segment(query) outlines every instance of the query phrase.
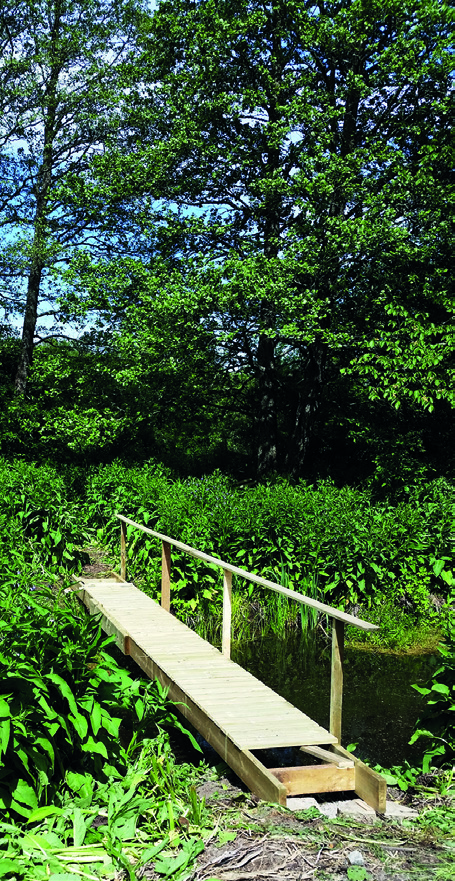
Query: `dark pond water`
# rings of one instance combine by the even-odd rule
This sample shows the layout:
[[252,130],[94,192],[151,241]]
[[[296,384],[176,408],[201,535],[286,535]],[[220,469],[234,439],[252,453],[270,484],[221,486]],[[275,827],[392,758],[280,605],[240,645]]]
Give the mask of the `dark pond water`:
[[[421,685],[428,679],[437,662],[436,656],[397,655],[345,648],[343,715],[343,745],[358,743],[355,755],[386,767],[403,763],[406,758],[411,764],[422,756],[423,743],[410,747],[408,743],[422,704],[422,697],[411,687],[413,683]],[[232,647],[232,659],[303,711],[324,727],[328,729],[329,713],[331,647],[327,642],[308,641],[302,634],[290,634],[284,640],[277,637],[234,643]]]

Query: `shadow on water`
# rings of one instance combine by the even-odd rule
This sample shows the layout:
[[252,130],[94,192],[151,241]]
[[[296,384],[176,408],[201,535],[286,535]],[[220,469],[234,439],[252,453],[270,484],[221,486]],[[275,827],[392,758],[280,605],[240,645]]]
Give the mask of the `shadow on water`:
[[[387,768],[408,760],[411,765],[418,763],[423,751],[423,744],[408,745],[415,723],[423,704],[422,697],[410,686],[425,683],[438,660],[434,655],[399,655],[345,647],[343,715],[343,745],[357,742],[356,756]],[[325,639],[310,638],[303,633],[288,633],[285,638],[276,636],[247,641],[233,642],[232,659],[288,700],[324,727],[328,728],[329,716],[331,646]]]

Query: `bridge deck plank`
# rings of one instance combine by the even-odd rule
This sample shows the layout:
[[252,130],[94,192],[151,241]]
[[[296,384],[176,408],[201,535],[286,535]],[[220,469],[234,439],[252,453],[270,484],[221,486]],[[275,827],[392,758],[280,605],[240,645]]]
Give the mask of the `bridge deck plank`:
[[128,634],[140,651],[147,655],[194,705],[200,708],[206,717],[208,726],[213,724],[241,750],[261,749],[290,746],[325,745],[336,743],[336,738],[310,718],[238,665],[224,657],[221,653],[132,584],[111,582],[107,584],[97,579],[81,579],[82,599],[94,612],[97,607],[106,620],[113,622],[121,640]]

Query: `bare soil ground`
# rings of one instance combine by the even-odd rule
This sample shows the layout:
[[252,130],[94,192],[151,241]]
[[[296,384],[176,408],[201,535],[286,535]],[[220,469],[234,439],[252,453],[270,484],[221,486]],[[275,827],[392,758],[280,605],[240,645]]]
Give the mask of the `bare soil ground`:
[[[309,878],[318,881],[418,881],[455,879],[455,828],[448,837],[439,828],[377,817],[374,823],[358,822],[341,817],[330,820],[313,808],[306,811],[296,812],[261,802],[235,785],[225,777],[217,781],[208,781],[199,788],[198,795],[206,800],[207,812],[211,819],[211,829],[206,830],[204,851],[200,854],[195,869],[185,877],[194,881],[302,881]],[[153,881],[162,879],[152,864],[143,869],[143,878]],[[433,801],[443,808],[445,801],[438,799]],[[432,805],[425,800],[426,810]]]

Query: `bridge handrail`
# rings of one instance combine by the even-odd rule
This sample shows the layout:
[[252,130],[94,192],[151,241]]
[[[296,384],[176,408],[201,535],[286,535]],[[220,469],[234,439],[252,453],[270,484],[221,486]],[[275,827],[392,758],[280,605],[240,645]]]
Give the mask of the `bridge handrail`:
[[373,631],[379,629],[377,625],[372,624],[357,617],[341,611],[324,603],[290,589],[215,557],[138,523],[120,514],[116,514],[117,518],[126,524],[137,528],[146,533],[183,551],[196,558],[215,565],[247,580],[286,596],[300,603],[311,607],[331,617],[365,631]]
[[332,634],[331,686],[330,707],[330,730],[341,742],[341,722],[343,682],[344,630],[346,623],[365,631],[373,631],[379,629],[377,625],[372,624],[305,595],[299,593],[241,568],[228,563],[145,526],[117,513],[121,528],[121,577],[126,582],[126,567],[127,525],[131,526],[160,540],[162,545],[161,606],[170,612],[171,545],[196,558],[217,566],[223,570],[223,608],[222,631],[222,651],[226,658],[230,656],[232,599],[232,578],[233,574],[283,595],[319,611],[333,619]]

